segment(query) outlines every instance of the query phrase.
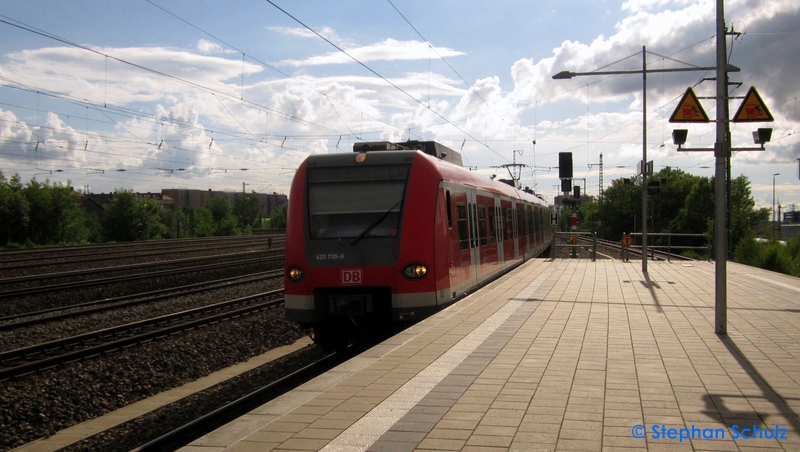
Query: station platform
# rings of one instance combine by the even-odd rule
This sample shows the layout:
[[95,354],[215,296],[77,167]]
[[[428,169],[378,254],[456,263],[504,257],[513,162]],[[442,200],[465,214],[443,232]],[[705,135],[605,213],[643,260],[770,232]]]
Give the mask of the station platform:
[[536,259],[528,262],[483,289],[340,366],[181,449],[185,451],[458,451],[650,450],[655,451],[800,449],[800,279],[733,263],[728,263],[728,336],[714,334],[714,262],[649,262],[647,275],[641,272],[641,262]]

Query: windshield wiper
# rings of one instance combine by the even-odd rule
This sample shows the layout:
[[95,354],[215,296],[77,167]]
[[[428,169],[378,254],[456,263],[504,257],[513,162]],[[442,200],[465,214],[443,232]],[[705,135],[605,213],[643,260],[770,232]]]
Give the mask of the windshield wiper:
[[394,209],[401,204],[402,200],[400,200],[383,214],[383,215],[371,224],[351,242],[351,246],[355,246],[362,239],[389,216],[393,209]]

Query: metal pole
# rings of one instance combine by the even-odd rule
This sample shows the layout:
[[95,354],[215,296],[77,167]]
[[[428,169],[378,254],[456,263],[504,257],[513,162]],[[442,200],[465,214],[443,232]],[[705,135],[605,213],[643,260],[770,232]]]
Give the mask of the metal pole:
[[[773,235],[774,235],[775,226],[776,218],[775,211],[776,189],[776,176],[780,175],[780,173],[776,173],[774,174],[773,175],[773,186],[772,209],[772,219],[771,223],[772,227],[771,227]],[[779,220],[779,218],[776,219]]]
[[643,94],[642,98],[643,106],[643,138],[642,161],[642,241],[642,272],[647,274],[647,131],[646,108],[647,103],[646,78],[647,71],[646,64],[646,48],[644,45],[642,49],[643,67],[642,75],[643,77]]
[[717,0],[716,11],[716,50],[717,112],[715,154],[716,159],[715,170],[715,205],[714,228],[715,258],[715,333],[719,335],[727,335],[727,269],[726,265],[727,251],[726,211],[727,204],[726,181],[727,174],[726,166],[729,149],[728,141],[729,115],[727,81],[726,30],[724,19],[724,0]]

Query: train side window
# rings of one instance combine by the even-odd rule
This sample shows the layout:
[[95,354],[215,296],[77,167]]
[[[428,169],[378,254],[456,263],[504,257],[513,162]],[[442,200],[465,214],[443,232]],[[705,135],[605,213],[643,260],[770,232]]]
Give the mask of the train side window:
[[464,250],[469,248],[469,241],[467,225],[467,208],[465,203],[458,202],[456,203],[457,217],[457,222],[459,241],[459,249]]
[[486,206],[478,204],[478,208],[479,230],[481,233],[479,234],[480,238],[480,245],[484,246],[488,244],[487,236],[486,235],[487,229],[487,225]]
[[528,234],[531,235],[535,233],[535,229],[536,227],[534,223],[534,218],[533,207],[529,206],[528,206],[527,210],[528,228]]

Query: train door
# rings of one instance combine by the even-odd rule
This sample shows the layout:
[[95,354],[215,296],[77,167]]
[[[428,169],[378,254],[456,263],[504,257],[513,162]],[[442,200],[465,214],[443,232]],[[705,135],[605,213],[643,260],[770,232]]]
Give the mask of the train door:
[[514,256],[518,259],[521,255],[520,244],[520,240],[521,232],[519,226],[519,203],[513,203],[511,209],[512,233],[513,240],[514,246]]
[[469,227],[470,264],[473,271],[471,273],[471,283],[476,284],[481,278],[480,243],[479,220],[477,208],[476,190],[467,188]]
[[504,261],[503,236],[504,230],[503,231],[502,212],[501,205],[499,196],[495,196],[493,201],[489,206],[489,217],[491,246],[496,248],[496,262],[502,269]]
[[527,243],[526,252],[530,253],[530,252],[535,246],[534,226],[533,219],[534,221],[533,206],[527,205],[525,210],[526,214],[525,216],[526,222],[526,238]]

